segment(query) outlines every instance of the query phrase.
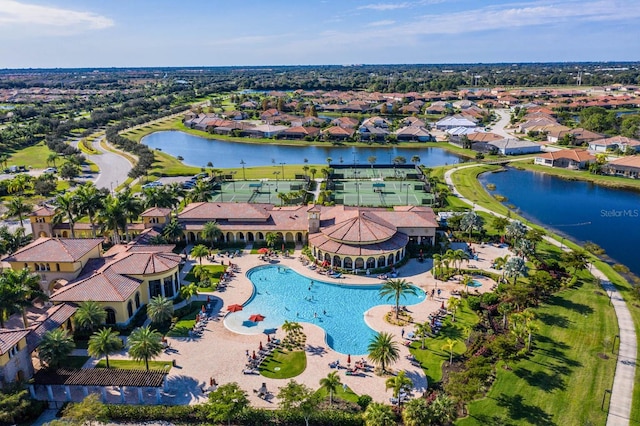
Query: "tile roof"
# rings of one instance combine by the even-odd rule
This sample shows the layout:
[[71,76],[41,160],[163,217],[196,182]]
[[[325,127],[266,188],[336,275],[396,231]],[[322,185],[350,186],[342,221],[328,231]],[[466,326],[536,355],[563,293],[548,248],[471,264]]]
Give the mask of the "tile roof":
[[60,304],[50,308],[33,322],[30,326],[32,333],[27,336],[27,343],[31,352],[38,346],[42,337],[46,332],[54,330],[58,328],[68,320],[71,318],[78,308],[74,305],[66,303]]
[[201,202],[199,203],[191,203],[185,207],[183,211],[178,214],[178,220],[210,220],[227,219],[231,218],[236,219],[260,221],[264,221],[270,217],[269,211],[274,207],[270,204],[231,203],[209,203]]
[[396,233],[396,227],[372,213],[365,211],[360,212],[356,211],[345,218],[344,215],[336,218],[334,224],[330,226],[321,228],[321,232],[326,236],[334,241],[350,243],[366,244],[388,240]]
[[595,160],[595,156],[592,155],[587,151],[583,149],[566,149],[553,152],[548,152],[544,154],[538,155],[537,158],[548,159],[554,161],[564,158],[579,162],[587,161],[591,161]]
[[140,216],[143,217],[149,217],[166,216],[172,213],[172,209],[168,208],[151,207],[143,212],[142,212]]
[[46,206],[42,206],[34,210],[30,215],[31,216],[52,216],[55,214],[55,210]]
[[21,339],[27,336],[30,332],[30,330],[26,330],[24,329],[18,330],[0,329],[0,355],[4,354],[17,344]]
[[127,300],[138,288],[142,281],[108,271],[93,275],[86,279],[68,284],[56,291],[49,299],[55,302],[80,302],[88,300],[94,300],[102,302],[121,302]]
[[633,155],[635,156],[629,156],[618,158],[609,162],[610,165],[617,166],[624,166],[629,167],[640,168],[640,156]]
[[376,257],[391,252],[401,249],[407,245],[409,238],[405,233],[398,232],[389,239],[382,242],[370,244],[352,244],[336,241],[331,239],[322,233],[317,233],[309,236],[309,243],[318,249],[324,251],[341,255],[352,256],[372,256]]
[[64,239],[41,237],[4,259],[4,261],[11,262],[75,262],[94,249],[102,244],[104,240],[98,238]]

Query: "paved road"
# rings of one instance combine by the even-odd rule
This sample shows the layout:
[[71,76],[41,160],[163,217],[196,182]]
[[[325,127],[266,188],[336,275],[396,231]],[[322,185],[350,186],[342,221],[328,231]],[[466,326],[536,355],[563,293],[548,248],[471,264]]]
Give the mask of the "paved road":
[[[635,369],[637,361],[637,341],[636,332],[628,306],[614,285],[608,280],[603,272],[590,264],[591,273],[600,279],[603,289],[609,294],[618,320],[620,345],[613,384],[611,391],[609,408],[606,426],[621,426],[630,424],[635,374]],[[452,188],[452,192],[463,201],[474,206],[475,210],[487,212],[497,216],[505,217],[481,206],[477,206],[471,201],[461,195],[455,187],[451,176],[456,170],[477,166],[475,165],[468,165],[449,170],[445,173],[445,182]],[[562,248],[562,243],[552,238],[547,236],[546,241]]]
[[510,114],[509,110],[503,109],[497,109],[493,111],[499,116],[499,120],[492,126],[491,132],[497,134],[506,138],[513,138],[515,137],[504,129],[510,124]]
[[[101,141],[104,139],[104,135],[93,141],[92,145],[94,149],[101,152],[101,154],[84,154],[87,158],[98,166],[100,171],[94,180],[96,187],[101,188],[114,189],[126,180],[129,172],[133,166],[127,158],[112,152],[104,150],[101,145]],[[77,148],[78,141],[73,141],[69,144]]]

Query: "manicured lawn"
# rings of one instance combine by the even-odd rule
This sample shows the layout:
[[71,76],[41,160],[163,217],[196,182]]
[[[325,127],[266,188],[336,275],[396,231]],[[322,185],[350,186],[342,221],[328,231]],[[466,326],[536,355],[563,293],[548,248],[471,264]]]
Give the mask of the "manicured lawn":
[[[336,399],[340,399],[351,402],[357,403],[359,396],[350,389],[352,388],[347,387],[346,392],[340,385],[334,393],[333,396],[334,402]],[[315,392],[324,399],[329,399],[329,394],[324,388],[320,388]]]
[[194,175],[202,171],[200,167],[194,167],[185,165],[180,161],[166,153],[156,150],[154,153],[155,160],[152,166],[149,170],[149,176],[153,177],[172,176],[181,176]]
[[478,323],[478,318],[477,314],[469,309],[465,300],[463,300],[456,313],[455,322],[452,322],[451,316],[447,316],[439,333],[435,338],[429,338],[425,339],[425,350],[421,349],[421,341],[413,342],[410,347],[410,351],[420,363],[424,370],[430,385],[442,379],[442,366],[444,362],[449,362],[450,355],[448,351],[442,349],[448,338],[455,340],[456,344],[454,348],[454,360],[457,355],[463,354],[466,350],[466,346],[464,342],[473,326]]
[[[145,370],[145,365],[144,361],[138,362],[134,360],[111,359],[109,360],[110,368],[114,369],[135,370]],[[149,369],[154,370],[169,371],[172,366],[172,361],[153,361],[149,360]],[[102,359],[96,364],[96,368],[106,368],[106,360]]]
[[488,208],[495,212],[505,215],[509,213],[508,209],[485,190],[477,179],[478,175],[485,172],[499,170],[500,166],[486,165],[479,165],[476,167],[472,167],[460,169],[454,172],[452,176],[453,182],[457,190],[471,201],[477,204]]
[[179,318],[174,327],[167,332],[167,336],[174,337],[187,337],[189,332],[194,326],[196,322],[195,319],[197,314],[201,313],[201,308],[204,303],[202,302],[193,302],[188,306],[190,307],[187,313]]
[[[213,277],[215,282],[219,282],[220,278],[226,270],[227,266],[219,265],[202,265],[204,269],[211,273],[212,277]],[[196,283],[199,281],[196,277],[192,268],[187,274],[184,278],[184,280],[190,283]]]
[[[611,338],[617,334],[617,323],[613,309],[609,305],[607,295],[592,284],[584,284],[580,288],[562,291],[553,296],[548,303],[535,309],[540,327],[534,338],[534,350],[529,358],[510,364],[511,370],[498,366],[496,380],[487,397],[469,404],[470,416],[458,422],[459,425],[483,425],[490,424],[499,418],[507,418],[515,424],[570,425],[605,424],[606,413],[599,409],[605,389],[611,389],[616,360],[611,353]],[[603,359],[597,354],[607,354],[610,359]]]
[[63,366],[64,368],[75,369],[81,369],[83,366],[90,358],[89,356],[67,356],[64,361]]
[[270,355],[264,361],[259,368],[260,374],[268,378],[279,379],[286,379],[298,376],[300,374],[306,369],[306,355],[304,351],[284,351],[277,349]]
[[[35,169],[41,169],[49,167],[46,161],[49,156],[53,153],[46,145],[43,141],[42,143],[13,152],[9,152],[9,157],[7,164],[9,167],[14,165],[19,166],[31,167]],[[63,160],[59,159],[57,165],[61,164]]]

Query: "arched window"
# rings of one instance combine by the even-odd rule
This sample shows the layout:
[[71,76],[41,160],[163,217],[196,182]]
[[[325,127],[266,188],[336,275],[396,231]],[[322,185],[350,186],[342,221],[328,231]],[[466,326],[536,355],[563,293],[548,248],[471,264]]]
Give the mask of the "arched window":
[[375,268],[376,266],[376,262],[374,258],[372,257],[371,257],[367,259],[366,266],[368,268]]
[[344,268],[347,269],[351,269],[353,265],[353,262],[351,258],[349,257],[345,257],[343,261],[344,263]]
[[105,308],[106,314],[107,314],[106,317],[105,323],[111,325],[115,324],[116,322],[116,313],[114,309],[110,308]]
[[133,316],[133,305],[130,299],[127,304],[127,310],[129,319],[130,318]]
[[378,268],[381,268],[385,266],[385,256],[383,255],[378,258]]
[[357,258],[355,262],[355,268],[358,269],[363,269],[364,267],[364,260],[361,258]]
[[140,308],[140,294],[138,291],[135,296],[135,303],[136,309]]

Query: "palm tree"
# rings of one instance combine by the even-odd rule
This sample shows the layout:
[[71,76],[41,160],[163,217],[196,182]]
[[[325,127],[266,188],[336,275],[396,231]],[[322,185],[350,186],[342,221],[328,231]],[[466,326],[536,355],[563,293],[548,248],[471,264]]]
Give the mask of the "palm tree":
[[518,220],[514,220],[507,225],[505,229],[507,237],[511,240],[512,245],[516,244],[518,239],[522,238],[526,233],[526,228],[524,224]]
[[562,255],[563,260],[571,267],[575,268],[573,272],[575,275],[579,269],[585,269],[588,263],[588,256],[586,252],[582,250],[573,250],[569,252],[564,252]]
[[411,162],[415,165],[417,165],[419,162],[420,164],[421,158],[417,155],[413,155],[411,158]]
[[190,303],[191,299],[196,296],[198,295],[198,286],[194,283],[190,283],[192,284],[186,285],[181,287],[180,292],[181,297],[187,301],[187,304]]
[[8,210],[7,212],[9,216],[18,216],[21,226],[24,226],[23,221],[24,218],[23,215],[31,213],[32,209],[31,205],[25,203],[23,197],[18,196],[11,198],[7,205]]
[[473,282],[473,278],[469,275],[464,275],[461,280],[460,283],[465,289],[465,291],[467,294],[469,293],[468,288]]
[[514,246],[514,250],[517,256],[529,259],[535,252],[535,246],[532,242],[525,238],[520,238]]
[[204,224],[202,234],[206,239],[210,240],[210,246],[212,250],[213,248],[214,242],[222,235],[222,231],[218,225],[215,221],[209,221]]
[[402,412],[402,418],[404,426],[421,426],[433,424],[433,415],[427,400],[423,398],[416,398],[410,400],[405,406]]
[[54,201],[56,213],[53,220],[58,223],[68,220],[72,238],[75,238],[75,234],[74,227],[76,215],[79,211],[78,200],[74,192],[67,192],[57,196]]
[[281,238],[275,233],[271,232],[267,232],[265,236],[265,240],[266,242],[268,247],[274,248],[276,243]]
[[77,329],[88,331],[90,333],[94,331],[99,325],[105,322],[107,314],[104,308],[97,302],[92,300],[88,300],[80,303],[73,317],[73,321]]
[[48,156],[46,161],[47,165],[52,164],[54,168],[55,166],[56,168],[56,163],[59,158],[59,155],[55,152],[53,152]]
[[421,340],[421,349],[424,350],[425,341],[426,339],[432,331],[432,329],[430,324],[427,320],[427,322],[421,323],[417,323],[415,327],[415,333]]
[[90,337],[88,345],[88,354],[94,358],[98,358],[105,355],[106,367],[110,369],[109,359],[109,355],[122,349],[122,341],[119,337],[119,333],[109,328],[104,328],[95,333]]
[[469,240],[471,240],[473,231],[478,229],[478,231],[482,230],[483,225],[483,221],[482,217],[478,215],[475,211],[471,210],[464,214],[461,220],[460,224],[462,231],[469,231]]
[[58,368],[61,364],[71,353],[75,347],[73,340],[66,330],[59,328],[54,330],[45,332],[38,347],[38,354],[41,361],[49,368],[54,369]]
[[457,268],[457,272],[460,273],[461,271],[461,264],[463,260],[469,260],[469,255],[463,250],[461,249],[457,249],[453,251],[451,255],[451,259],[456,267]]
[[370,164],[372,169],[377,160],[377,157],[375,156],[369,156],[368,159],[367,159]]
[[[132,193],[130,188],[126,188],[125,190],[117,194],[118,201],[122,207],[125,220],[128,220],[129,224],[133,224],[134,221],[138,219],[143,210],[142,204],[138,198],[134,197]],[[130,240],[129,231],[129,226],[125,226],[125,231],[127,240]]]
[[401,392],[411,389],[413,387],[413,383],[411,379],[406,376],[406,372],[402,369],[396,376],[388,378],[385,382],[385,390],[392,389],[393,391],[393,397],[397,399],[399,407],[401,405],[400,396],[399,398]]
[[286,333],[287,337],[289,338],[303,329],[303,327],[297,322],[292,322],[285,320],[282,326],[282,330]]
[[448,249],[444,254],[442,257],[442,262],[445,268],[446,273],[448,273],[451,262],[455,262],[454,259],[454,250],[450,249]]
[[315,179],[315,174],[317,173],[317,169],[312,167],[313,168],[309,168],[311,169],[309,170],[312,176],[312,179]]
[[204,287],[208,287],[213,277],[211,270],[206,267],[202,265],[196,265],[193,269],[194,276],[199,280],[199,286]]
[[16,193],[22,195],[26,189],[30,188],[32,179],[30,175],[24,174],[19,174],[8,182],[7,189],[9,193]]
[[498,306],[498,311],[502,316],[503,314],[503,329],[507,329],[507,324],[508,314],[512,312],[514,308],[513,304],[509,303],[500,303]]
[[491,224],[498,234],[502,235],[506,228],[509,223],[509,220],[501,216],[494,216],[492,220]]
[[332,406],[333,395],[341,384],[340,378],[337,372],[331,372],[326,377],[321,379],[319,383],[321,387],[326,390],[329,394],[330,400],[330,406]]
[[113,238],[112,240],[114,244],[120,244],[120,230],[126,228],[126,213],[124,207],[118,198],[108,195],[104,201],[104,206],[98,213],[99,220],[103,225],[106,230],[113,231]]
[[96,235],[95,222],[95,217],[97,213],[102,207],[103,194],[90,182],[88,182],[80,187],[76,192],[78,207],[79,212],[87,214],[92,228],[92,235],[95,239]]
[[307,174],[310,169],[310,167],[309,166],[305,164],[302,168],[303,172],[304,170],[305,176],[307,176]]
[[174,311],[173,302],[169,299],[163,296],[159,295],[158,296],[151,298],[147,306],[147,314],[150,319],[153,323],[161,323],[167,321],[171,319]]
[[199,264],[202,265],[202,258],[207,257],[209,254],[209,250],[206,246],[202,244],[198,244],[192,248],[191,253],[190,251],[190,256],[199,260]]
[[375,402],[371,402],[367,407],[363,415],[365,422],[365,426],[394,426],[397,424],[393,412],[389,406]]
[[327,157],[326,160],[328,166],[330,167],[330,165],[333,160],[331,157]]
[[417,295],[417,289],[410,283],[403,279],[388,279],[385,283],[379,290],[379,294],[381,298],[385,297],[389,300],[394,299],[395,307],[395,314],[397,320],[399,317],[399,306],[400,298],[409,295]]
[[455,297],[450,297],[447,302],[447,309],[452,312],[452,322],[455,322],[455,315],[460,304],[461,304],[461,300]]
[[456,414],[457,408],[455,401],[447,395],[443,393],[439,393],[436,397],[431,404],[432,412],[436,422],[439,422],[439,424],[448,424],[454,419]]
[[198,179],[195,184],[191,192],[190,197],[193,202],[208,202],[211,197],[213,191],[211,185],[207,182],[201,179]]
[[505,266],[510,256],[506,255],[502,257],[496,257],[494,260],[494,268],[500,270],[502,270],[502,274],[501,281],[505,280],[504,279],[505,273]]
[[443,256],[440,254],[436,253],[432,255],[433,259],[433,265],[434,271],[435,273],[433,275],[435,280],[440,276],[440,269],[442,268]]
[[455,347],[456,343],[456,341],[450,338],[447,338],[446,343],[443,344],[442,349],[448,352],[450,356],[450,360],[449,365],[453,364],[452,363],[453,357],[453,351]]
[[40,277],[36,274],[32,274],[27,268],[20,270],[6,269],[0,276],[0,289],[2,289],[2,308],[5,316],[9,311],[19,311],[21,312],[24,329],[29,326],[28,319],[26,315],[26,308],[32,305],[32,301],[37,298],[46,300],[48,296],[41,290],[40,283]]
[[135,329],[130,335],[127,341],[129,355],[136,361],[140,361],[144,360],[146,369],[149,372],[149,359],[152,359],[156,357],[162,352],[163,348],[161,340],[163,336],[158,332],[153,330],[148,326]]
[[389,363],[397,361],[399,357],[399,350],[397,342],[393,342],[393,334],[382,332],[377,334],[370,342],[368,346],[368,357],[376,364],[380,365],[383,375],[386,371],[386,367]]
[[173,218],[170,222],[166,224],[162,231],[162,235],[170,241],[174,242],[178,241],[183,234],[183,230],[182,226],[177,219]]
[[508,259],[505,265],[504,270],[505,268],[505,273],[508,277],[512,277],[514,286],[517,282],[517,278],[520,276],[525,276],[527,273],[527,268],[524,260],[520,257],[515,256]]
[[7,154],[4,154],[0,155],[0,165],[4,166],[3,167],[3,168],[7,168],[7,165],[9,157]]
[[545,236],[546,236],[546,232],[544,230],[536,228],[531,228],[533,229],[528,230],[525,235],[526,238],[533,243],[533,249],[535,253],[535,251],[538,243],[542,242]]

